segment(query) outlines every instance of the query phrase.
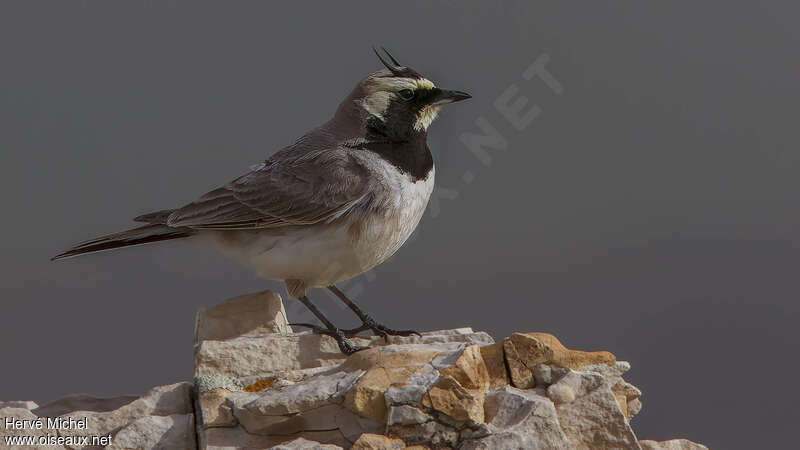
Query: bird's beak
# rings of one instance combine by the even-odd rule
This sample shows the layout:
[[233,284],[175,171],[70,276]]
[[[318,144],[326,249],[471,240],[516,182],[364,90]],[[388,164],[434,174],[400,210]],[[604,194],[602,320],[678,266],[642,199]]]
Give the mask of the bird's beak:
[[460,101],[465,100],[471,98],[470,94],[461,91],[453,90],[443,90],[437,88],[438,92],[431,98],[429,105],[432,106],[441,105]]

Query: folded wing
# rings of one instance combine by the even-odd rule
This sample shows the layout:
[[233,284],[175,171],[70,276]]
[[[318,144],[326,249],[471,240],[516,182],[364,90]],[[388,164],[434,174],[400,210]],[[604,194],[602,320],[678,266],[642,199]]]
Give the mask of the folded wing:
[[319,149],[303,153],[281,152],[254,170],[224,186],[209,192],[190,204],[170,212],[166,219],[166,224],[171,227],[188,227],[196,229],[242,229],[271,228],[296,225],[305,225],[332,221],[363,201],[370,191],[369,179],[365,170],[345,149]]

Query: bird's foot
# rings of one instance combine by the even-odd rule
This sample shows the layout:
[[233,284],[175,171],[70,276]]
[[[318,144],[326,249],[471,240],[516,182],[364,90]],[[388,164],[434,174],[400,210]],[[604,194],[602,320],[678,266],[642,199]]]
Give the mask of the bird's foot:
[[300,326],[310,328],[315,333],[329,336],[335,339],[342,353],[348,356],[361,350],[367,349],[368,347],[356,345],[346,338],[346,333],[342,330],[338,328],[330,328],[332,329],[325,328],[309,323],[290,323],[289,326]]
[[407,336],[416,335],[421,337],[420,333],[414,330],[394,330],[376,322],[371,316],[367,315],[363,320],[362,326],[352,329],[346,330],[342,330],[345,336],[352,337],[363,331],[370,330],[376,335],[383,337],[386,342],[388,342],[388,336]]

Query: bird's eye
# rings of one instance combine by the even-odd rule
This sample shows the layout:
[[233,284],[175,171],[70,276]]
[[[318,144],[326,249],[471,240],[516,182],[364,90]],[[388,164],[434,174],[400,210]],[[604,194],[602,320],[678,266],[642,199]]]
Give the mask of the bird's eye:
[[404,100],[411,100],[414,96],[415,94],[413,90],[409,89],[403,89],[398,92],[398,95]]

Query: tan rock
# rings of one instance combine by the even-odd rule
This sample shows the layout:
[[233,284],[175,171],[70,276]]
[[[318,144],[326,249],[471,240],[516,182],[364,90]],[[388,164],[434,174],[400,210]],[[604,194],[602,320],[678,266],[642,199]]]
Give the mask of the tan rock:
[[383,435],[364,433],[355,442],[351,448],[351,450],[386,450],[405,449],[406,447],[404,441],[400,439],[391,438]]
[[503,342],[480,347],[481,354],[489,376],[490,388],[493,388],[510,384],[510,380],[506,366],[503,346]]
[[470,345],[465,348],[457,357],[454,363],[450,367],[441,368],[441,364],[447,360],[439,362],[435,365],[443,376],[449,376],[456,380],[462,387],[468,390],[474,390],[484,392],[488,389],[491,383],[490,377],[482,355],[481,348],[477,345]]
[[387,409],[385,395],[386,391],[393,386],[399,386],[407,383],[410,377],[426,367],[438,353],[435,349],[426,349],[419,346],[407,345],[399,345],[387,347],[377,347],[361,351],[349,357],[342,367],[346,370],[366,370],[358,381],[354,389],[346,394],[344,405],[354,412],[363,416],[382,421],[386,420]]
[[508,368],[508,372],[511,383],[516,387],[522,389],[529,389],[535,387],[535,379],[533,373],[533,368],[536,365],[527,366],[524,361],[524,357],[517,351],[513,342],[508,337],[502,342],[505,357]]
[[240,336],[275,333],[286,334],[291,332],[281,298],[278,294],[268,291],[249,294],[230,299],[221,304],[201,309],[197,315],[195,333],[195,342],[198,343],[205,340],[225,340]]
[[445,414],[457,422],[467,422],[482,423],[484,419],[484,408],[483,410],[484,398],[483,393],[475,394],[467,390],[462,386],[452,377],[446,375],[441,377],[439,381],[427,394],[423,399],[423,405],[434,409]]
[[205,392],[201,392],[198,397],[198,403],[202,420],[202,425],[207,428],[210,427],[216,427],[235,426],[237,422],[231,410],[230,406],[226,404],[226,397],[232,392],[223,388],[218,388],[213,390]]
[[589,352],[566,349],[555,336],[545,333],[515,333],[504,340],[503,345],[512,383],[519,388],[532,388],[535,384],[533,369],[538,364],[547,364],[576,370],[584,366],[602,364],[613,365],[616,361],[615,355],[605,351]]
[[658,442],[659,441],[643,440],[639,441],[642,450],[708,450],[708,447],[685,439],[675,439],[671,440]]
[[380,368],[367,371],[361,378],[354,389],[347,394],[345,398],[345,406],[355,413],[378,420],[382,420],[386,417],[387,409],[384,398],[384,394],[391,384],[391,382],[386,370]]

